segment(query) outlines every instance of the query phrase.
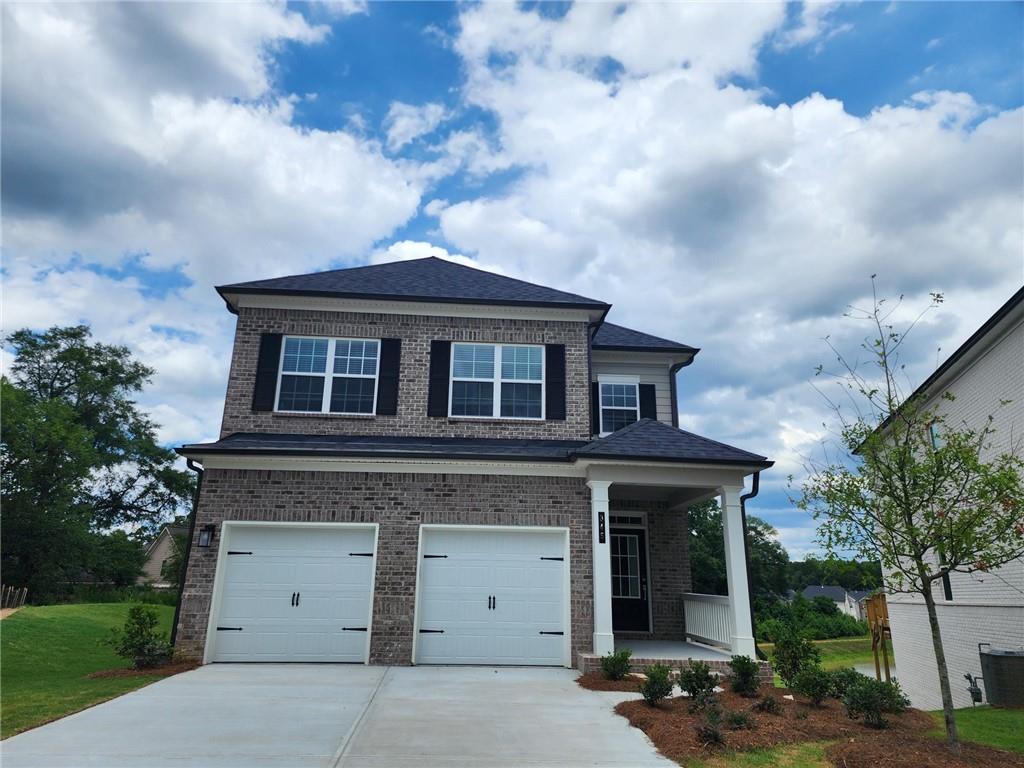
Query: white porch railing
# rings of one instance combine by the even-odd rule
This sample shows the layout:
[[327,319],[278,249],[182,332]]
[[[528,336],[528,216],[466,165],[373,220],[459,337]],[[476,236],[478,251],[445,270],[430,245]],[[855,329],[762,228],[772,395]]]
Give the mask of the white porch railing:
[[686,635],[698,641],[730,648],[733,634],[730,607],[730,600],[728,596],[711,595],[692,593],[683,593],[683,603]]

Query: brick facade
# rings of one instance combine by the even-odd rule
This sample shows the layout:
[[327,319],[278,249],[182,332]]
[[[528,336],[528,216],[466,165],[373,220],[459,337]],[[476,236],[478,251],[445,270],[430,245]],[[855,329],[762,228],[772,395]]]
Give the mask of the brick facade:
[[[495,319],[256,308],[240,308],[227,390],[221,436],[236,432],[383,435],[391,436],[562,439],[590,439],[588,366],[588,326],[583,322]],[[398,413],[394,416],[346,416],[319,414],[285,414],[251,411],[260,335],[267,332],[313,336],[371,338],[398,338],[402,340],[399,384]],[[566,420],[542,421],[427,417],[427,399],[430,341],[444,340],[487,343],[564,344],[566,352]]]
[[[196,527],[212,523],[221,535],[220,523],[226,520],[297,522],[378,522],[379,533],[370,657],[372,663],[411,664],[417,545],[420,523],[569,527],[571,591],[569,596],[572,627],[572,662],[591,649],[593,628],[592,557],[589,491],[581,478],[567,478],[434,474],[404,474],[210,469],[204,476]],[[193,548],[183,595],[177,637],[178,650],[189,656],[203,656],[217,555],[217,546],[207,549]]]

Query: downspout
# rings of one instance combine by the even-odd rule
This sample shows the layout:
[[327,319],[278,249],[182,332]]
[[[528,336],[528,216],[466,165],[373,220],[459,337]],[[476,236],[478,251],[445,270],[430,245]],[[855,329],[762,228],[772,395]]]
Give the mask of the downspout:
[[180,612],[185,586],[196,521],[198,505],[203,477],[203,469],[189,457],[186,462],[188,468],[197,473],[197,482],[193,497],[192,509],[190,513],[188,536],[181,571],[179,587],[179,594],[174,613],[170,637],[171,647],[175,644]]
[[592,379],[593,375],[592,368],[592,362],[593,342],[597,332],[604,320],[607,311],[600,320],[589,322],[588,327],[587,372],[587,376],[586,389],[588,402],[587,421],[591,425],[588,429],[588,434],[587,439],[590,440],[594,437],[592,424],[593,412],[593,392]]
[[692,362],[692,355],[688,361],[674,364],[670,367],[669,375],[670,383],[670,395],[672,407],[671,420],[672,426],[677,428],[679,427],[677,386],[676,377],[678,372]]
[[753,474],[752,488],[749,493],[741,495],[740,501],[743,536],[745,565],[747,574],[748,601],[750,613],[751,629],[755,646],[755,653],[758,659],[767,660],[766,654],[758,648],[756,638],[756,628],[754,614],[754,603],[751,576],[745,502],[757,496],[759,492],[759,482],[760,470]]

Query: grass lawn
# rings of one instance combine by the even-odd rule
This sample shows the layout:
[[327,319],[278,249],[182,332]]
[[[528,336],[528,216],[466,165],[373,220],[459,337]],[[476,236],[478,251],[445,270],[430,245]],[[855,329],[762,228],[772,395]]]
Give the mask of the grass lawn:
[[[26,607],[0,622],[0,739],[138,688],[160,678],[154,675],[98,679],[86,679],[90,672],[129,666],[127,662],[116,656],[111,648],[98,642],[109,636],[110,629],[123,626],[131,603],[106,603],[32,607]],[[161,620],[161,630],[169,632],[174,607],[153,605]]]
[[[861,637],[843,638],[828,640],[814,641],[821,655],[822,667],[828,670],[844,667],[849,667],[859,664],[869,664],[873,666],[873,658],[870,635]],[[770,658],[774,648],[773,644],[763,643],[758,645]],[[894,656],[891,644],[887,642],[890,668],[894,665]],[[880,665],[882,661],[880,656]]]
[[[1024,709],[1008,709],[979,706],[980,707],[960,709],[955,712],[959,735],[962,741],[969,741],[1024,754]],[[936,728],[930,733],[937,738],[945,740],[945,729],[942,712],[931,712],[936,722]]]
[[704,761],[691,761],[686,768],[834,768],[826,759],[824,754],[829,742],[809,742],[800,744],[791,744],[769,749],[727,754]]

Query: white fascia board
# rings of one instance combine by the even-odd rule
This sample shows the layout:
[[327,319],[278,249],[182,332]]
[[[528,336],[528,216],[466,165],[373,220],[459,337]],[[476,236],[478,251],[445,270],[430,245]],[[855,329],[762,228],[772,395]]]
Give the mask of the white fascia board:
[[694,354],[685,352],[651,352],[592,349],[592,357],[594,362],[625,364],[641,364],[656,365],[668,367],[676,363],[693,361]]
[[584,477],[585,471],[576,464],[564,462],[515,462],[427,459],[374,459],[359,457],[327,457],[258,455],[254,456],[226,455],[204,455],[195,458],[205,469],[223,469],[299,471],[362,472],[429,474],[456,474],[481,475],[485,474],[560,477]]
[[755,467],[738,467],[715,465],[677,464],[662,462],[614,462],[579,459],[577,465],[583,467],[588,480],[610,481],[614,484],[650,485],[705,488],[710,487],[744,487],[744,477],[760,469]]
[[263,308],[427,316],[539,320],[544,321],[589,322],[599,318],[601,311],[569,308],[454,303],[356,299],[294,295],[225,293],[225,298],[235,308]]

